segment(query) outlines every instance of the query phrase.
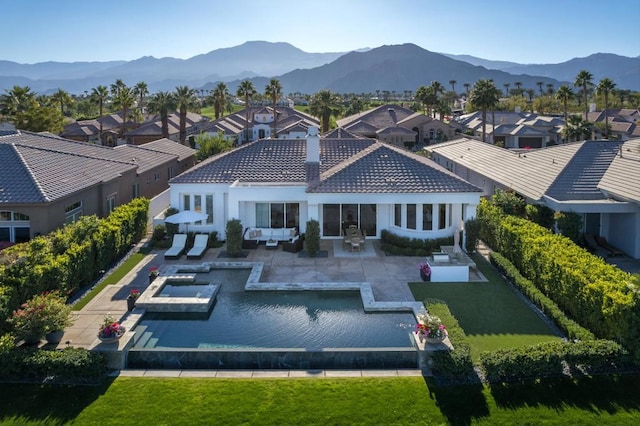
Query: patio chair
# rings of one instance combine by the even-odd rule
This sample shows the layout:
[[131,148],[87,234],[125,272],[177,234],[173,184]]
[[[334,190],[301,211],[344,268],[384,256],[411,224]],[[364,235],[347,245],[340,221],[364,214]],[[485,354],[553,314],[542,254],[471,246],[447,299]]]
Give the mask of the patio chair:
[[167,259],[177,259],[181,256],[185,249],[187,238],[187,234],[175,234],[173,238],[172,245],[165,253],[164,257]]
[[208,248],[208,244],[209,234],[199,234],[195,236],[194,245],[187,253],[187,259],[201,259],[204,254]]
[[597,242],[600,246],[611,254],[611,256],[624,255],[625,253],[621,250],[609,244],[605,237],[600,236],[596,236],[595,238]]
[[251,230],[247,227],[244,232],[243,236],[242,247],[244,249],[257,249],[259,243],[259,239],[263,233],[261,231]]

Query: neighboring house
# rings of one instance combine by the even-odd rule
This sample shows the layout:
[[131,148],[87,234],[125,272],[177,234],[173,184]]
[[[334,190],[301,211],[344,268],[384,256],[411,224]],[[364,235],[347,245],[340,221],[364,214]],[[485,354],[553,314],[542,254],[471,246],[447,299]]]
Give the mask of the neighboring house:
[[[272,138],[272,133],[275,116],[272,106],[260,106],[258,107],[249,107],[249,138],[245,141],[246,116],[246,109],[234,113],[209,123],[197,132],[189,132],[195,135],[201,132],[215,135],[221,132],[228,140],[235,140],[239,144],[265,138]],[[315,117],[285,106],[276,107],[277,115],[277,125],[276,134],[278,139],[289,139],[304,138],[309,127],[318,126],[319,122]]]
[[[560,143],[561,139],[560,133],[565,124],[564,120],[557,117],[545,116],[524,112],[495,111],[495,112],[488,111],[486,116],[487,120],[485,128],[487,142],[501,145],[507,148],[538,148]],[[480,111],[460,116],[456,121],[460,131],[464,133],[471,132],[474,137],[482,138],[482,113]]]
[[[162,138],[162,123],[158,115],[154,117],[129,132],[125,133],[127,144],[140,145]],[[187,134],[197,134],[210,123],[207,118],[199,114],[191,112],[187,112],[186,117],[186,130]],[[168,116],[168,121],[169,139],[178,142],[180,141],[180,124],[179,113],[173,113]]]
[[[77,121],[64,126],[63,132],[59,135],[66,139],[84,142],[94,142],[106,146],[116,146],[117,142],[122,136],[122,118],[119,113],[116,113],[95,119]],[[100,122],[102,124],[103,131],[102,140],[100,140]],[[137,124],[130,121],[127,124],[128,129]]]
[[336,121],[338,127],[360,136],[377,139],[406,149],[410,144],[417,145],[427,144],[453,139],[455,129],[442,121],[431,118],[423,114],[392,104],[386,104]]
[[[451,236],[462,221],[474,217],[481,190],[426,158],[373,139],[363,138],[319,137],[317,127],[311,127],[305,139],[266,139],[253,142],[205,160],[192,169],[170,181],[171,205],[180,210],[196,210],[208,213],[207,223],[189,225],[189,231],[217,231],[224,240],[226,221],[239,218],[245,228],[264,228],[267,239],[272,233],[280,235],[282,229],[296,227],[305,233],[307,220],[314,219],[320,222],[322,239],[339,239],[345,224],[354,224],[366,231],[368,238],[380,238],[382,230],[386,229],[400,235],[418,238],[433,238]],[[350,136],[343,130],[334,130],[332,136]]]
[[159,140],[140,147],[126,145],[113,148],[94,144],[67,140],[56,136],[22,131],[0,133],[0,241],[24,242],[38,235],[48,233],[85,215],[107,216],[116,206],[126,203],[139,196],[151,198],[168,188],[168,180],[195,164],[195,151],[167,139]]
[[640,138],[625,142],[617,141],[591,141],[575,142],[534,150],[512,151],[471,139],[462,139],[429,147],[432,159],[457,175],[482,189],[484,196],[490,196],[498,189],[511,189],[525,198],[528,203],[544,205],[556,211],[571,211],[582,215],[585,233],[603,236],[613,245],[635,258],[640,258]]
[[[640,137],[640,112],[636,109],[608,109],[605,118],[605,110],[587,113],[586,120],[592,123],[599,123],[603,124],[606,118],[610,128],[610,139],[619,139],[624,141]],[[598,135],[604,137],[604,131],[598,129]]]

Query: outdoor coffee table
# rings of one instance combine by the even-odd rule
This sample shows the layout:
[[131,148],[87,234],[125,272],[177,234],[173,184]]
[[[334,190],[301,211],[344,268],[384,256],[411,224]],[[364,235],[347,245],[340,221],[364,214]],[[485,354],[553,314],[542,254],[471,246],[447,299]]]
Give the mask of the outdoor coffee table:
[[278,241],[276,240],[268,240],[266,243],[266,249],[269,250],[273,250],[277,249],[278,245]]

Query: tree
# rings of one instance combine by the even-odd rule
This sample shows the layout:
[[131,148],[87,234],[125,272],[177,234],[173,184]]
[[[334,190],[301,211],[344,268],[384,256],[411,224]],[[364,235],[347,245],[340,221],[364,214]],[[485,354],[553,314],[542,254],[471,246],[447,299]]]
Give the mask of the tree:
[[176,107],[179,113],[179,139],[181,144],[186,144],[186,118],[188,110],[192,109],[197,107],[197,100],[195,96],[195,90],[191,89],[187,86],[176,86],[175,99]]
[[65,105],[70,105],[73,101],[73,100],[69,94],[69,93],[61,89],[58,89],[52,96],[51,94],[51,99],[55,102],[60,106],[60,111],[62,116],[64,116],[64,109]]
[[277,78],[272,78],[265,88],[265,96],[271,98],[274,117],[274,123],[273,130],[271,134],[271,138],[276,139],[278,113],[277,112],[277,102],[282,94],[282,87],[280,82]]
[[126,132],[126,127],[128,110],[134,105],[135,101],[135,97],[130,87],[125,86],[119,88],[113,100],[115,106],[121,111],[122,117],[122,138]]
[[249,80],[245,80],[240,83],[237,89],[236,96],[244,98],[245,108],[245,131],[244,140],[245,142],[249,141],[249,129],[250,99],[255,96],[256,96],[257,92],[254,87],[252,82]]
[[464,82],[463,87],[465,87],[465,92],[467,96],[469,93],[470,85],[471,87],[470,83],[465,83]]
[[115,83],[114,83],[110,86],[110,90],[113,97],[115,97],[119,94],[121,90],[127,87],[123,81],[122,79],[117,79]]
[[603,78],[599,83],[596,89],[598,94],[604,96],[605,102],[605,138],[609,138],[608,108],[609,106],[609,94],[613,92],[616,86],[616,84],[609,78]]
[[214,109],[215,119],[219,119],[224,111],[229,95],[228,88],[224,82],[219,82],[214,89],[212,93],[212,98]]
[[573,115],[568,117],[568,120],[565,127],[562,131],[562,135],[568,140],[578,140],[583,138],[587,138],[591,136],[591,128],[590,123],[578,115]]
[[34,100],[36,95],[29,86],[22,86],[14,85],[12,89],[10,90],[5,89],[5,95],[3,95],[0,101],[0,112],[11,119],[17,113],[26,111]]
[[60,133],[63,128],[63,118],[58,109],[59,108],[47,106],[40,106],[34,99],[27,108],[26,110],[18,112],[13,118],[13,124],[19,129],[35,132],[41,132]]
[[543,87],[544,82],[542,81],[537,81],[536,84],[539,88],[540,96],[544,95],[543,94],[542,85]]
[[133,93],[139,98],[138,107],[141,113],[144,111],[144,104],[145,96],[149,94],[148,88],[147,84],[143,81],[141,81],[136,84],[133,89]]
[[449,84],[451,85],[453,93],[454,91],[455,93],[455,86],[457,83],[457,81],[455,80],[449,80]]
[[321,131],[325,132],[329,130],[329,123],[331,115],[337,115],[340,113],[342,106],[340,97],[329,90],[324,89],[314,94],[311,99],[309,106],[309,113],[321,119]]
[[[431,99],[432,103],[431,104],[434,110],[435,110],[437,106],[439,103],[439,96],[440,94],[444,94],[445,90],[443,85],[440,82],[436,81],[432,81],[429,87],[430,87],[433,95]],[[435,117],[435,113],[434,111],[434,115]]]
[[503,85],[505,88],[505,96],[508,97],[509,97],[509,91],[510,83],[504,83]]
[[102,85],[100,85],[92,89],[91,97],[92,101],[98,104],[99,108],[99,114],[100,120],[99,118],[100,128],[99,130],[100,134],[100,139],[102,142],[103,130],[103,119],[102,121],[104,103],[108,100],[109,94],[107,87]]
[[363,103],[359,97],[355,95],[353,95],[353,96],[348,103],[348,106],[345,112],[345,116],[348,116],[356,114],[364,110],[365,107]]
[[211,156],[231,150],[233,146],[232,142],[225,138],[223,133],[221,132],[215,135],[204,133],[199,134],[195,139],[196,146],[199,147],[196,156],[199,162]]
[[583,97],[585,112],[585,118],[586,120],[589,111],[588,100],[588,87],[593,87],[593,75],[586,70],[581,70],[577,75],[574,82],[574,86],[582,88]]
[[162,130],[162,134],[163,138],[169,138],[168,123],[168,119],[169,111],[173,111],[175,108],[175,99],[172,93],[166,92],[159,92],[151,97],[148,106],[149,111],[160,115]]
[[237,219],[232,219],[226,222],[226,238],[227,252],[228,256],[233,257],[238,257],[242,256],[242,238],[243,240],[242,231],[243,233],[242,223]]
[[563,103],[563,107],[564,117],[565,123],[567,123],[567,107],[568,101],[572,99],[574,95],[570,87],[566,85],[562,85],[556,92],[555,97]]
[[481,109],[482,113],[482,141],[486,142],[486,113],[489,108],[495,108],[499,101],[499,92],[494,83],[490,80],[482,79],[475,83],[470,96],[470,102],[476,107]]

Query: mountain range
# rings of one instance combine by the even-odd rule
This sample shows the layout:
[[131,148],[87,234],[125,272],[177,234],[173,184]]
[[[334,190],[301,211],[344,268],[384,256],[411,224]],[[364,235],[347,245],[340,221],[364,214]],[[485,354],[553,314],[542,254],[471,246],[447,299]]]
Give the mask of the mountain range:
[[448,89],[450,80],[456,80],[458,93],[462,91],[464,83],[472,84],[482,78],[493,79],[499,89],[504,83],[515,87],[515,82],[521,82],[523,88],[537,89],[537,81],[557,87],[564,82],[571,84],[579,71],[585,69],[592,73],[596,83],[603,77],[610,77],[621,89],[640,90],[640,57],[633,58],[600,53],[558,64],[523,64],[501,61],[493,61],[466,55],[453,55],[431,52],[413,44],[383,46],[372,49],[367,48],[352,52],[308,53],[284,42],[251,41],[235,47],[219,49],[187,59],[143,57],[132,61],[87,62],[22,64],[0,60],[0,90],[10,89],[14,85],[28,85],[37,93],[50,94],[59,88],[78,94],[90,90],[100,84],[108,86],[120,78],[129,86],[145,80],[151,93],[161,90],[172,90],[178,85],[187,85],[194,88],[211,89],[218,81],[224,81],[233,93],[241,80],[248,78],[252,80],[257,90],[261,92],[270,77],[278,77],[285,92],[313,93],[324,88],[343,93],[372,93],[378,90],[397,91],[414,90],[435,80],[439,81]]

